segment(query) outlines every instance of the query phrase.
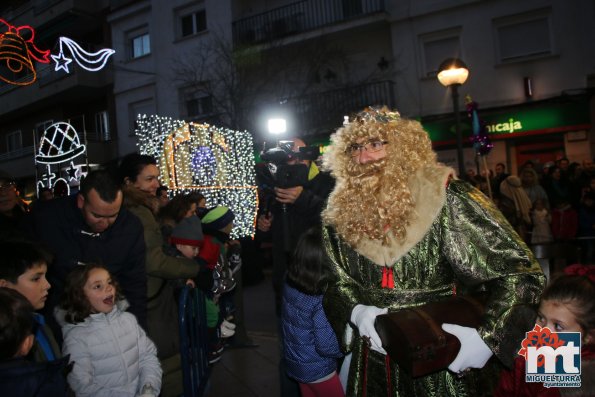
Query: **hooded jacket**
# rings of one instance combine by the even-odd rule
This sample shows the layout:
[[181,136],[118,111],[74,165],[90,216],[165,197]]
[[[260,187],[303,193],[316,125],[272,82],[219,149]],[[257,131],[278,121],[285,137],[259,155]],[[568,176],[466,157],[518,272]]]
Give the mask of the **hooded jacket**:
[[109,313],[95,313],[86,318],[84,322],[75,324],[65,322],[65,311],[61,309],[56,310],[56,318],[61,325],[64,338],[62,350],[64,355],[69,354],[74,365],[67,379],[70,386],[78,397],[89,396],[128,396],[133,397],[139,394],[144,385],[149,384],[159,393],[161,386],[162,370],[157,355],[156,347],[138,324],[134,316],[124,311],[129,304],[125,301],[119,301]]

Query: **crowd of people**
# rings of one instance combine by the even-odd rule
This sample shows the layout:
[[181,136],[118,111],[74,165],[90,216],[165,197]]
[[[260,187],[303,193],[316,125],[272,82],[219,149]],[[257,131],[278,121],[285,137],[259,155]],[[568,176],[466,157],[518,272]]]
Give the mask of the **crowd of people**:
[[[90,172],[82,181],[76,194],[67,197],[40,199],[29,207],[21,198],[14,179],[10,175],[0,174],[0,227],[3,231],[0,246],[6,250],[0,269],[0,287],[16,290],[29,300],[30,307],[22,307],[22,299],[3,306],[2,311],[18,306],[20,313],[3,311],[0,315],[2,323],[0,342],[5,350],[0,368],[0,385],[10,396],[89,396],[112,395],[149,397],[182,395],[183,387],[178,324],[178,295],[186,285],[200,289],[205,296],[209,342],[208,360],[211,365],[219,360],[226,346],[243,346],[252,344],[244,325],[241,294],[241,250],[238,242],[229,238],[235,215],[225,206],[206,207],[206,198],[197,192],[177,195],[171,200],[160,195],[159,172],[155,158],[134,153],[123,158],[117,170],[98,170]],[[32,328],[10,329],[9,315],[22,315],[31,308]],[[20,337],[12,333],[17,331],[24,340],[10,341],[13,348],[24,342],[23,349],[13,351],[5,342]]]
[[595,167],[592,161],[570,162],[566,157],[553,162],[549,162],[540,167],[529,161],[521,165],[517,175],[507,173],[504,163],[498,163],[493,174],[490,170],[490,175],[487,179],[484,171],[482,176],[477,175],[473,170],[469,170],[465,179],[493,199],[497,206],[527,244],[573,243],[581,249],[582,262],[591,263],[595,262]]
[[[268,186],[257,219],[257,241],[268,235],[272,242],[273,278],[281,355],[279,369],[281,396],[565,396],[565,390],[525,381],[525,359],[517,354],[524,336],[536,323],[555,332],[581,332],[582,386],[575,395],[595,395],[595,271],[592,265],[573,265],[547,282],[528,245],[594,236],[595,168],[587,160],[580,166],[563,159],[538,171],[531,162],[523,165],[518,176],[507,174],[501,162],[489,179],[470,175],[457,179],[453,169],[440,164],[420,123],[388,109],[368,108],[353,116],[331,136],[331,143],[320,164],[298,155],[305,142],[295,137],[287,162],[303,178],[293,186]],[[154,157],[133,153],[123,157],[117,170],[93,170],[82,181],[76,195],[54,198],[45,193],[30,207],[20,198],[14,178],[0,173],[0,332],[0,390],[13,396],[179,396],[183,394],[178,325],[178,296],[182,287],[198,288],[205,296],[209,364],[215,364],[228,346],[254,346],[245,329],[242,290],[242,244],[230,237],[235,215],[227,206],[207,207],[207,198],[197,192],[171,196],[159,182],[159,168]],[[386,351],[374,323],[378,316],[474,293],[485,295],[483,318],[476,328],[442,322],[434,332],[453,335],[461,345],[450,364],[425,376],[413,377]]]

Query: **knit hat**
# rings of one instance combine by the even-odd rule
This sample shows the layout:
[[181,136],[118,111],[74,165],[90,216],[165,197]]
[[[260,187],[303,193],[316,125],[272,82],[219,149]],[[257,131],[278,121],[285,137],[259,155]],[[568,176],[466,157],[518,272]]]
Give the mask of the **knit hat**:
[[207,227],[212,230],[219,230],[223,229],[228,225],[233,222],[235,216],[232,211],[228,208],[224,206],[218,206],[209,210],[202,219],[203,224]]
[[170,238],[170,244],[178,244],[194,246],[201,246],[203,239],[203,233],[200,219],[195,215],[182,219],[173,229]]

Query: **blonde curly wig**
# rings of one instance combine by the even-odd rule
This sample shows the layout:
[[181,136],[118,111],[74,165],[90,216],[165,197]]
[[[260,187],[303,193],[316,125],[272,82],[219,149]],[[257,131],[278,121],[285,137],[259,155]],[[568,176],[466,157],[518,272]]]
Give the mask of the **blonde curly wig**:
[[[431,141],[419,122],[400,117],[399,113],[384,107],[380,109],[368,108],[357,114],[353,120],[331,136],[331,144],[323,159],[323,167],[335,177],[337,182],[334,190],[330,195],[327,207],[323,213],[323,218],[326,223],[334,226],[337,232],[349,243],[355,247],[364,236],[387,245],[389,231],[400,241],[405,239],[407,227],[414,218],[414,203],[409,186],[409,178],[425,166],[436,166],[436,156],[431,147]],[[355,143],[367,142],[372,140],[377,140],[389,142],[385,145],[386,156],[380,160],[365,164],[359,164],[348,152],[349,147]]]

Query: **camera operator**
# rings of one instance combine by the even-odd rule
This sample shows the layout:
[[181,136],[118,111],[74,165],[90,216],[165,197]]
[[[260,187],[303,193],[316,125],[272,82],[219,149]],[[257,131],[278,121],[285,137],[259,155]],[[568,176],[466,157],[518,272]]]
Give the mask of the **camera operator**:
[[[280,321],[283,281],[288,261],[300,236],[311,227],[322,224],[320,215],[328,197],[334,186],[334,181],[330,175],[320,171],[314,161],[303,158],[308,156],[300,155],[300,148],[306,148],[304,141],[294,137],[288,159],[284,161],[286,165],[304,164],[307,168],[307,178],[299,178],[299,186],[283,187],[275,186],[271,194],[273,203],[258,217],[257,228],[263,232],[271,231],[272,237],[273,272],[272,279],[275,295],[276,313]],[[296,383],[292,381],[284,374],[283,361],[280,365],[281,396],[299,395],[299,390]]]

